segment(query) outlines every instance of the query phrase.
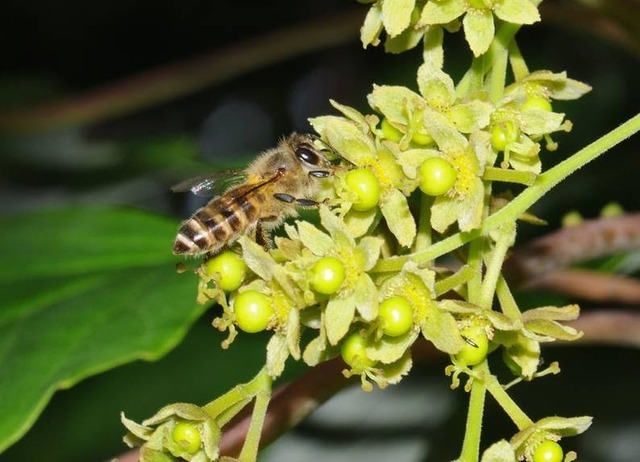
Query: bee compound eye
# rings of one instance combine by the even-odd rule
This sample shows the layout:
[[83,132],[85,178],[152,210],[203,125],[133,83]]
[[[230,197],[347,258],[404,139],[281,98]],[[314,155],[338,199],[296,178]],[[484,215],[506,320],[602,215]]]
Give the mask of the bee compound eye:
[[320,158],[316,152],[309,148],[304,146],[299,146],[301,147],[296,148],[295,153],[296,157],[301,161],[307,164],[315,166],[320,164]]

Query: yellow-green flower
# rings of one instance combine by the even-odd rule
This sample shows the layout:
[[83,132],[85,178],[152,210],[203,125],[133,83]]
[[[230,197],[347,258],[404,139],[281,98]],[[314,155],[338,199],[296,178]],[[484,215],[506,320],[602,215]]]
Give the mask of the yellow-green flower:
[[530,24],[541,20],[536,6],[528,0],[431,0],[426,3],[422,11],[418,26],[425,25],[448,24],[464,15],[462,22],[467,42],[475,56],[479,56],[487,51],[493,39],[495,32],[495,21],[494,16],[504,21],[517,24]]
[[[411,190],[411,183],[405,176],[400,165],[388,148],[373,137],[372,131],[378,120],[375,116],[366,117],[354,109],[333,102],[331,103],[347,117],[331,116],[320,117],[309,120],[314,128],[335,151],[346,160],[357,167],[365,168],[371,171],[377,178],[380,186],[380,195],[379,208],[386,221],[387,225],[401,246],[407,247],[412,244],[416,234],[416,226],[415,221],[410,211],[405,194],[409,194]],[[377,207],[365,212],[359,212],[358,217],[370,224],[375,217]],[[343,202],[342,206],[348,209],[350,202]],[[350,217],[346,215],[344,220],[349,221]]]
[[504,145],[497,146],[494,140],[494,149],[504,152],[503,168],[509,166],[513,169],[541,173],[540,150],[540,141],[543,137],[547,142],[547,149],[554,150],[557,146],[550,136],[553,132],[570,130],[571,124],[562,113],[552,112],[551,101],[576,99],[590,91],[590,86],[566,77],[566,73],[554,73],[543,70],[528,74],[506,88],[504,97],[497,103],[495,112],[491,116],[490,130],[495,141],[496,134],[501,135]]
[[[218,446],[221,438],[221,427],[216,420],[220,416],[211,414],[206,408],[187,403],[176,403],[164,407],[153,416],[139,424],[121,415],[121,421],[129,432],[123,440],[131,447],[140,446],[140,461],[147,462],[162,460],[174,460],[171,456],[185,460],[195,461],[218,460],[219,450]],[[193,427],[197,439],[195,447],[185,447],[180,440],[176,441],[174,430],[177,425],[184,425],[185,423]]]
[[451,133],[459,137],[459,133],[470,134],[489,125],[493,106],[483,99],[478,97],[467,100],[460,100],[456,97],[454,82],[448,74],[429,65],[423,64],[417,71],[417,82],[420,94],[401,86],[376,86],[367,98],[371,107],[383,115],[390,124],[404,134],[398,144],[403,151],[411,145],[426,144],[421,141],[426,135],[442,149]]
[[469,231],[480,227],[482,221],[484,202],[484,186],[481,179],[487,160],[491,151],[488,134],[484,132],[475,132],[468,140],[459,133],[457,137],[449,136],[446,148],[442,149],[442,157],[450,163],[457,172],[456,180],[453,186],[447,193],[436,198],[431,209],[431,225],[437,232],[443,232],[453,223],[457,222],[461,231]]
[[306,222],[297,222],[297,234],[291,237],[299,240],[303,246],[310,250],[316,260],[323,257],[334,257],[344,263],[346,278],[337,291],[329,296],[323,309],[322,322],[326,337],[331,345],[336,345],[346,334],[357,316],[366,321],[374,321],[378,312],[377,288],[368,273],[378,260],[383,239],[370,236],[365,237],[357,241],[350,233],[344,221],[323,206],[320,210],[321,225],[328,232],[326,233]]

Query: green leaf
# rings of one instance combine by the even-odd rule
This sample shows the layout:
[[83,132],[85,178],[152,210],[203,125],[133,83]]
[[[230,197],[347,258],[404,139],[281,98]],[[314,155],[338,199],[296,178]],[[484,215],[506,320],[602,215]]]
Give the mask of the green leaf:
[[497,0],[493,6],[493,10],[497,17],[505,21],[517,24],[532,24],[535,22],[540,21],[540,16],[537,7],[529,0]]
[[382,18],[386,31],[391,37],[395,37],[409,27],[411,19],[411,15],[415,4],[415,0],[385,0],[382,4]]
[[407,198],[398,190],[394,188],[389,190],[380,204],[380,208],[383,215],[390,230],[394,235],[400,244],[407,247],[411,245],[416,235],[416,226],[415,221],[411,213],[407,202]]
[[463,25],[466,39],[474,55],[478,57],[487,51],[494,37],[495,31],[494,21],[492,11],[488,9],[474,9],[467,12],[463,20]]
[[32,424],[56,390],[68,387],[89,376],[137,359],[154,360],[165,354],[183,338],[188,328],[203,311],[203,307],[195,306],[197,279],[191,274],[176,274],[171,247],[177,228],[177,221],[129,209],[97,208],[76,208],[36,212],[0,218],[0,228],[12,230],[12,238],[0,241],[0,250],[4,263],[0,269],[0,293],[3,304],[0,317],[0,452],[19,438]]

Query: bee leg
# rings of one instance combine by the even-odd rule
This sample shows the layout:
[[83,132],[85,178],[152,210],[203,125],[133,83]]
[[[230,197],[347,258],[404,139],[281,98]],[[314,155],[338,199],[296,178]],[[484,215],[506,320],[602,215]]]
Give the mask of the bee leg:
[[276,193],[272,196],[277,199],[283,202],[291,204],[294,203],[299,207],[308,208],[319,207],[319,202],[309,199],[301,198],[296,198],[288,194],[284,193]]
[[265,251],[269,251],[273,247],[273,243],[270,237],[264,227],[265,222],[276,221],[279,219],[275,216],[269,216],[259,219],[257,222],[255,232],[255,241],[265,249]]

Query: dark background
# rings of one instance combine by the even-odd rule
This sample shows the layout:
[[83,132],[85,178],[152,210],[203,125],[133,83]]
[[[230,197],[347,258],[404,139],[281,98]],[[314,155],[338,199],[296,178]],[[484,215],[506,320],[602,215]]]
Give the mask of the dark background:
[[[127,204],[183,218],[196,205],[188,198],[171,196],[167,188],[187,174],[197,174],[194,163],[172,165],[171,156],[199,159],[211,165],[241,164],[293,129],[308,130],[307,117],[331,113],[328,97],[366,111],[366,96],[373,83],[413,85],[419,52],[390,57],[377,48],[363,51],[355,33],[352,41],[256,69],[226,82],[176,99],[160,102],[109,120],[26,133],[5,133],[0,143],[0,213],[11,213],[45,206],[90,203]],[[262,2],[256,5],[233,1],[122,1],[100,2],[48,1],[4,1],[0,11],[0,110],[74,96],[131,75],[225,47],[277,29],[324,17],[330,34],[333,15],[365,7],[349,1]],[[262,338],[244,339],[224,353],[217,347],[222,337],[208,326],[212,315],[206,315],[180,347],[158,363],[134,363],[89,379],[70,390],[58,392],[28,436],[1,456],[2,461],[48,460],[73,461],[103,460],[123,451],[118,413],[123,410],[138,420],[170,401],[206,402],[211,398],[212,381],[224,388],[234,385],[234,365],[242,364],[244,381],[260,366]],[[516,398],[534,418],[557,412],[562,415],[595,415],[596,423],[585,436],[569,440],[566,447],[580,450],[581,460],[626,462],[640,459],[637,435],[640,430],[637,385],[640,381],[637,350],[618,348],[550,348],[543,354],[550,360],[561,359],[562,375],[519,386]],[[574,123],[573,133],[554,136],[561,146],[557,152],[542,154],[546,167],[562,159],[635,114],[640,106],[638,55],[620,45],[551,19],[550,25],[527,27],[519,35],[519,45],[531,69],[567,70],[569,76],[593,85],[594,90],[579,101],[556,104]],[[593,218],[605,204],[615,200],[628,211],[640,210],[638,141],[635,137],[576,174],[535,207],[535,213],[549,221],[549,228],[521,227],[521,240],[557,227],[562,216],[572,209]],[[355,443],[388,439],[390,445],[405,438],[430,442],[417,458],[399,451],[397,460],[450,460],[457,454],[463,433],[464,393],[458,389],[435,427],[427,417],[407,426],[382,425],[382,430],[357,425],[337,435],[328,425],[311,421],[297,432],[303,441],[319,441],[325,451],[334,446],[353,461],[351,450],[364,454]],[[440,364],[419,366],[411,383],[426,383],[436,393],[420,404],[428,416],[433,403],[450,397]],[[446,68],[459,78],[471,59],[460,38],[446,36]],[[492,402],[487,410],[486,442],[509,436],[514,430]]]

